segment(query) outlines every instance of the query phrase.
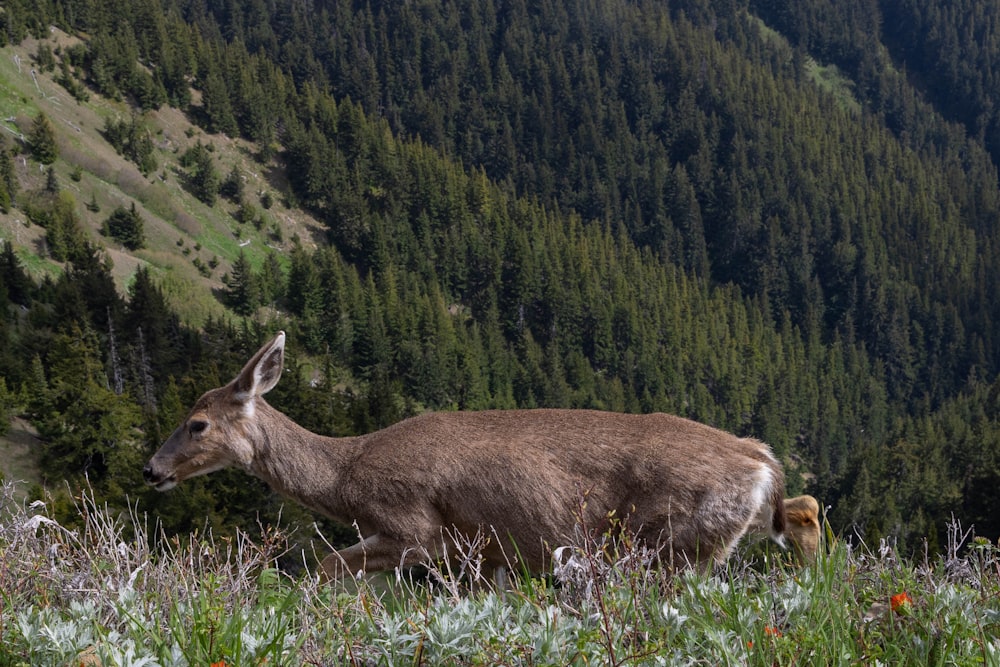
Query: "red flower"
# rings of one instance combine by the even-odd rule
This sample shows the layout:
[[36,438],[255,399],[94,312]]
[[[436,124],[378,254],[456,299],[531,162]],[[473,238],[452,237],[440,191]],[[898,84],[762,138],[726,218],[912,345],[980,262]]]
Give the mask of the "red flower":
[[906,591],[901,592],[901,593],[891,596],[890,603],[891,611],[899,613],[908,609],[912,604],[912,600]]
[[764,626],[764,634],[767,635],[780,638],[782,636],[782,632],[778,628],[771,626]]

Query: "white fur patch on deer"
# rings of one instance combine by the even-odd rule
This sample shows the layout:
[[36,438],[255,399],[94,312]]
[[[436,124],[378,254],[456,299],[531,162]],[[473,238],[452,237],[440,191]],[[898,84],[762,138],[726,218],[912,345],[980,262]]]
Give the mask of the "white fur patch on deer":
[[448,535],[469,537],[481,531],[492,536],[483,553],[487,565],[542,572],[549,566],[553,548],[573,542],[581,525],[594,532],[611,528],[613,517],[670,560],[706,566],[724,561],[745,533],[765,534],[782,544],[785,522],[783,469],[766,444],[668,414],[633,415],[587,410],[541,409],[426,413],[363,436],[335,438],[309,432],[269,405],[262,397],[281,379],[286,335],[282,332],[261,348],[231,383],[205,393],[144,469],[146,482],[163,491],[188,478],[237,465],[285,495],[322,514],[359,530],[361,541],[329,556],[322,566],[330,576],[389,570],[449,553]]

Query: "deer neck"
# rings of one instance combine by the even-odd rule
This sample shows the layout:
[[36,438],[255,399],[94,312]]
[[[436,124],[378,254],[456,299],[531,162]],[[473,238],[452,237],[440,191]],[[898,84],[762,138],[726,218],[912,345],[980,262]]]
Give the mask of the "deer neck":
[[359,439],[352,437],[329,437],[316,434],[302,427],[280,412],[262,401],[258,401],[256,427],[252,436],[254,455],[247,471],[266,482],[272,489],[322,513],[338,518],[338,508],[334,506],[341,479]]

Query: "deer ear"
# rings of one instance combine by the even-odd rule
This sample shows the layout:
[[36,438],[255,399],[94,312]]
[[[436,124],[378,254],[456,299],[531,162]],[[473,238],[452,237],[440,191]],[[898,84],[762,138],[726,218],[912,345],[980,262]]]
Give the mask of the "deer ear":
[[234,381],[235,391],[242,397],[246,399],[264,394],[271,390],[280,379],[283,365],[285,334],[282,330],[276,335],[274,339],[262,347],[246,365]]

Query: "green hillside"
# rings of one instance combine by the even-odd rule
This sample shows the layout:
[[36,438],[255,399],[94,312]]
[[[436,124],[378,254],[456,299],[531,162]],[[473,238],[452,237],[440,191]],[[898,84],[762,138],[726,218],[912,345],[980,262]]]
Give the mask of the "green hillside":
[[[184,152],[199,142],[210,145],[220,179],[237,168],[249,197],[255,199],[267,192],[277,203],[285,177],[274,164],[268,170],[247,157],[253,146],[238,139],[208,136],[177,110],[166,106],[146,112],[90,91],[83,102],[75,100],[58,81],[60,73],[37,66],[38,48],[65,49],[81,48],[85,43],[53,27],[43,41],[29,37],[16,46],[7,46],[0,70],[5,134],[12,149],[24,149],[18,137],[28,134],[34,118],[44,113],[52,123],[60,158],[52,165],[61,191],[73,198],[74,210],[86,238],[103,247],[114,265],[112,273],[120,290],[124,292],[138,266],[146,267],[169,295],[170,304],[186,321],[198,326],[208,317],[222,315],[223,307],[209,292],[222,286],[221,276],[228,271],[241,248],[255,264],[261,264],[269,249],[281,253],[288,249],[290,236],[297,236],[310,245],[316,222],[301,211],[278,205],[266,211],[258,205],[261,225],[242,223],[235,218],[236,206],[228,202],[210,208],[192,194],[187,171],[179,163]],[[4,237],[13,240],[32,276],[55,275],[62,270],[58,262],[47,262],[43,248],[44,228],[32,224],[21,205],[0,214]],[[101,226],[115,207],[136,204],[145,224],[146,248],[132,253],[100,234]],[[154,169],[145,174],[109,143],[106,130],[108,121],[135,124],[152,140]],[[45,186],[44,167],[17,158],[14,165],[22,194],[31,201],[31,194]],[[214,256],[219,264],[210,271],[199,272],[195,260],[208,264]],[[278,240],[269,233],[277,225],[289,237]]]
[[[0,269],[6,315],[0,333],[5,405],[38,428],[44,484],[88,476],[101,496],[120,504],[128,493],[178,531],[194,525],[236,526],[276,518],[280,502],[235,473],[195,481],[184,492],[155,497],[141,488],[140,465],[202,390],[229,379],[260,341],[278,327],[288,330],[295,370],[272,401],[306,426],[327,434],[364,432],[425,409],[552,406],[673,412],[770,442],[789,470],[789,492],[811,491],[828,505],[835,530],[936,548],[952,514],[995,539],[998,460],[997,391],[1000,197],[990,116],[966,117],[955,108],[989,108],[991,94],[972,82],[945,106],[928,71],[941,61],[899,47],[909,28],[889,7],[777,2],[432,3],[320,2],[308,13],[296,2],[202,3],[175,0],[6,2],[0,79],[6,140]],[[960,79],[997,56],[992,24],[986,21],[960,59]],[[922,14],[916,32],[933,23],[950,36],[952,17]],[[39,137],[43,114],[53,134],[54,156]],[[140,219],[142,247],[126,249]]]

